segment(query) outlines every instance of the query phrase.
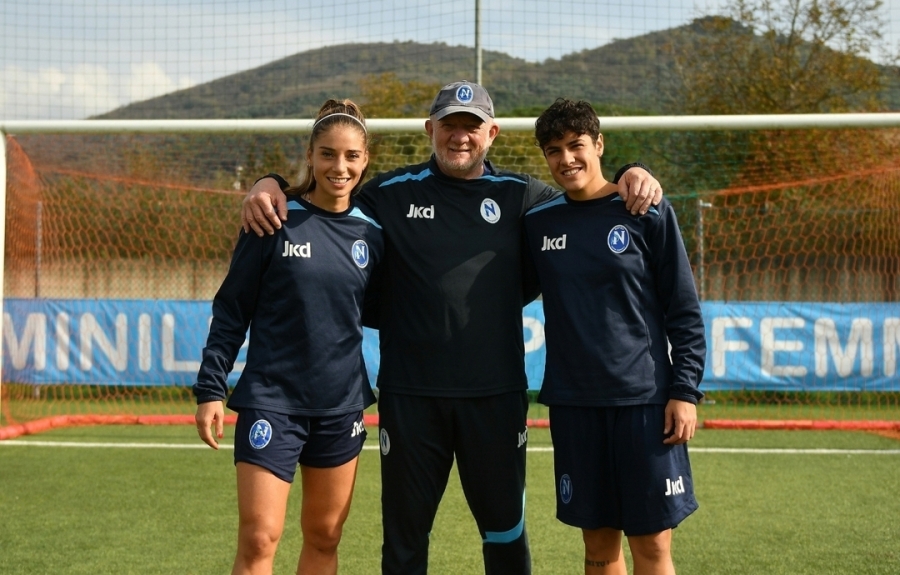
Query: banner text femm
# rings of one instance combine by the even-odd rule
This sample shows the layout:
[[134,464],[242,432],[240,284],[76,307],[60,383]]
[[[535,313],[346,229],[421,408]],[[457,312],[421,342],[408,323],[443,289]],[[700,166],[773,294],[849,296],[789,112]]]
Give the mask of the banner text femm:
[[[209,327],[211,306],[208,301],[8,299],[4,301],[3,328],[3,381],[45,385],[67,383],[122,385],[191,385],[194,381]],[[900,303],[851,304],[754,302],[750,303],[703,302],[708,347],[703,389],[900,391],[897,369],[900,356]],[[541,388],[545,347],[543,308],[538,300],[523,309],[526,369],[531,390]],[[366,329],[363,352],[374,384],[379,363],[377,332]],[[246,349],[242,349],[229,382],[235,384],[242,368]],[[597,334],[599,344],[616,334]]]

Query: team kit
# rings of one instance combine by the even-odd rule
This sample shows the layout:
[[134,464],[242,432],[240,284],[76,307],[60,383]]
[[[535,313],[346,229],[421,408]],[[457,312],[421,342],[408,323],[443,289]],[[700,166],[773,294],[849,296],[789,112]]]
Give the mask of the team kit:
[[[607,183],[599,168],[604,144],[589,104],[559,99],[538,118],[535,133],[559,190],[531,176],[497,168],[485,156],[499,130],[489,95],[480,85],[465,81],[445,85],[434,99],[425,128],[434,148],[430,160],[363,179],[368,161],[365,122],[353,109],[323,115],[313,127],[305,182],[294,188],[277,173],[258,179],[242,206],[244,225],[228,277],[214,302],[214,320],[195,392],[201,438],[215,448],[209,427],[222,412],[202,405],[226,400],[225,378],[249,327],[247,364],[227,404],[238,412],[235,455],[239,486],[269,483],[285,494],[299,465],[303,477],[340,476],[348,508],[358,455],[366,436],[361,413],[376,401],[362,357],[362,327],[378,329],[380,354],[376,381],[382,494],[382,574],[427,574],[429,536],[454,464],[481,538],[486,573],[517,575],[532,572],[525,516],[528,385],[525,367],[522,307],[541,296],[545,312],[546,366],[538,401],[549,406],[558,520],[581,530],[585,540],[585,571],[624,563],[618,534],[626,535],[636,562],[669,562],[670,531],[697,508],[686,443],[693,434],[705,353],[705,333],[689,264],[672,207],[644,165],[626,165]],[[327,572],[335,572],[342,512],[336,538],[328,538]]]

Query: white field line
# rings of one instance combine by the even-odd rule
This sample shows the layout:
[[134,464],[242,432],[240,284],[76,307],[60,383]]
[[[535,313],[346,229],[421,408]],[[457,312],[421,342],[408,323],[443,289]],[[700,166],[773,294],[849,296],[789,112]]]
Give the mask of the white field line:
[[852,455],[856,454],[865,455],[900,455],[900,449],[807,449],[785,448],[712,448],[690,448],[690,453],[734,453],[767,454],[811,454],[816,455],[820,454],[833,455]]
[[[187,444],[189,443],[156,443],[134,442],[125,443],[113,442],[91,442],[57,441],[23,440],[4,440],[0,442],[0,446],[6,445],[48,447],[104,448],[147,448],[170,449],[209,449],[211,448],[202,442]],[[233,449],[233,445],[229,444],[220,443],[220,449]]]
[[[689,449],[691,453],[775,454],[849,455],[900,455],[900,449],[797,449],[775,448],[735,448],[697,447]],[[47,441],[33,440],[5,440],[0,442],[0,446],[65,447],[84,448],[121,448],[192,449],[210,449],[207,445],[200,443],[155,443],[133,442],[126,443],[94,442]],[[532,447],[526,449],[530,452],[553,452],[551,445],[544,447]],[[225,443],[220,443],[220,449],[233,449],[233,445]],[[365,450],[378,450],[378,445],[366,445]]]

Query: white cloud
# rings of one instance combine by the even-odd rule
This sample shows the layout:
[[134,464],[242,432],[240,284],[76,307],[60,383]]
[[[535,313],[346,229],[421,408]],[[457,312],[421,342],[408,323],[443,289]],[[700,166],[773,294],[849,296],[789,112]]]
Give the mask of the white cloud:
[[78,119],[104,113],[126,104],[147,99],[194,85],[190,77],[182,76],[176,79],[170,76],[154,61],[132,65],[129,74],[120,77],[110,72],[106,67],[93,64],[80,64],[66,70],[55,67],[47,67],[36,70],[30,70],[14,65],[4,66],[0,88],[0,117],[7,119]]
[[127,94],[129,103],[148,99],[178,90],[191,87],[195,84],[189,77],[181,76],[176,80],[167,75],[161,66],[154,62],[145,62],[138,64],[133,64],[131,68]]
[[25,78],[28,91],[38,91],[45,87],[50,93],[55,94],[60,93],[62,85],[66,82],[65,75],[57,68],[44,68],[33,76],[26,74]]
[[121,100],[113,78],[105,67],[91,64],[77,65],[67,76],[67,81],[62,85],[61,102],[64,108],[68,105],[78,117],[93,115],[107,111],[116,107],[120,104]]
[[47,67],[32,71],[12,64],[3,67],[3,80],[0,86],[0,114],[6,119],[68,119],[81,118],[108,110],[117,106],[120,101],[111,84],[110,75],[105,68],[94,65],[78,65],[67,71],[56,67]]

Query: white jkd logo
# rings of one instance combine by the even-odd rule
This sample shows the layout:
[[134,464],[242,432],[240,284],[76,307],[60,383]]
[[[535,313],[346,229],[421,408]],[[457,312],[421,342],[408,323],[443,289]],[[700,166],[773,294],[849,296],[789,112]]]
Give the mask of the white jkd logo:
[[405,216],[408,218],[417,218],[434,219],[435,210],[433,205],[426,207],[418,207],[412,204],[410,206],[409,213]]
[[566,239],[567,235],[563,234],[560,238],[549,238],[546,236],[544,236],[541,251],[554,250],[560,250],[566,248]]
[[679,476],[677,480],[671,480],[667,478],[666,481],[667,489],[664,495],[669,496],[683,494],[685,491],[684,484],[682,476]]
[[286,240],[284,243],[284,251],[282,255],[284,257],[302,257],[307,258],[311,257],[311,246],[310,242],[303,244],[292,244]]
[[518,435],[518,443],[517,447],[520,448],[527,443],[527,436],[528,432],[527,427],[523,432],[519,432]]
[[365,426],[363,421],[357,421],[359,422],[354,422],[351,437],[355,437],[361,434],[365,431]]

